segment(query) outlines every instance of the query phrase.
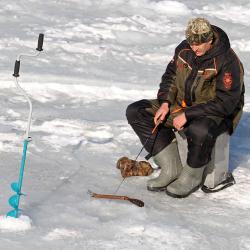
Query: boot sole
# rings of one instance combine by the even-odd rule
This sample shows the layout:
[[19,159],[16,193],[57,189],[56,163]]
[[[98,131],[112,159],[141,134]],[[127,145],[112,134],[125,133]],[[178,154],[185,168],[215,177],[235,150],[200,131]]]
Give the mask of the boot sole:
[[157,192],[161,192],[166,191],[167,187],[168,186],[160,187],[148,187],[147,185],[147,189],[148,191]]
[[166,190],[166,194],[174,198],[186,198],[187,197],[192,193],[196,191],[200,188],[200,185],[194,188],[188,193],[184,195],[180,195],[172,193]]
[[167,190],[167,186],[169,185],[177,179],[176,177],[175,179],[174,179],[165,186],[161,187],[151,187],[147,186],[147,190],[150,191],[155,192],[159,192],[166,191]]

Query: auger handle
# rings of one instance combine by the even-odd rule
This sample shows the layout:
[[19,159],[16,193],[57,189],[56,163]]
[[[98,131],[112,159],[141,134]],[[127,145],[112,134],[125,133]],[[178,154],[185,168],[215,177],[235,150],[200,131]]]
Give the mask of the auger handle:
[[14,69],[14,73],[13,76],[15,77],[19,77],[20,64],[20,60],[16,60],[15,63]]
[[40,52],[43,51],[43,48],[44,34],[40,33],[38,38],[38,42],[36,50],[39,51],[38,53],[37,51],[37,53],[33,55],[34,54],[22,54],[18,55],[16,62],[15,60],[14,72],[13,76],[15,77],[19,77],[20,65],[20,60],[21,56],[37,56],[39,53]]
[[42,49],[43,46],[44,34],[40,33],[38,39],[38,44],[36,50],[39,51],[43,51],[43,47]]

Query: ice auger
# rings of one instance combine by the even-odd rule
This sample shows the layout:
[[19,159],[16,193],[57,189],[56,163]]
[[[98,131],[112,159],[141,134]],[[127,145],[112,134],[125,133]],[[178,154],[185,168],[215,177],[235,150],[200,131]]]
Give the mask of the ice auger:
[[44,34],[39,34],[38,43],[36,50],[38,51],[32,54],[19,54],[15,62],[14,70],[14,74],[16,87],[20,90],[21,94],[27,99],[29,106],[29,113],[27,126],[23,144],[23,150],[20,168],[19,177],[18,182],[15,182],[11,183],[11,188],[16,194],[12,195],[9,199],[9,202],[10,206],[14,208],[14,209],[8,212],[7,215],[11,217],[18,218],[20,214],[19,204],[20,200],[20,196],[24,194],[21,192],[23,179],[26,156],[28,144],[31,140],[31,137],[29,137],[30,126],[31,122],[32,114],[32,104],[30,99],[28,95],[20,86],[18,82],[19,73],[20,67],[20,63],[21,57],[34,57],[38,56],[43,49],[42,50],[43,44]]

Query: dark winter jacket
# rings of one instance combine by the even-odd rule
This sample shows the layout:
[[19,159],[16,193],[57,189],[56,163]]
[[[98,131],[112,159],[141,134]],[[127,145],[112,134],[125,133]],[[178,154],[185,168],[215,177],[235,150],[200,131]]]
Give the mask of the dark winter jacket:
[[[243,67],[235,52],[231,49],[228,37],[224,31],[213,25],[214,37],[212,46],[204,56],[197,57],[189,45],[186,40],[177,46],[174,57],[167,67],[166,71],[162,77],[157,97],[160,103],[167,102],[171,103],[170,112],[179,108],[184,100],[187,106],[184,110],[187,121],[204,116],[210,117],[219,123],[224,118],[228,125],[230,134],[238,123],[241,116],[244,103],[244,94]],[[172,121],[173,115],[170,115],[169,119]]]

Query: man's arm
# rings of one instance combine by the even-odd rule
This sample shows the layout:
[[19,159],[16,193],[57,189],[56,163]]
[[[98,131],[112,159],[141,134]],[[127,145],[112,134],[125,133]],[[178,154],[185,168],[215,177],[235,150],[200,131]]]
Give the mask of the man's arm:
[[176,72],[176,63],[175,56],[170,62],[168,65],[166,70],[162,77],[159,90],[158,91],[157,98],[159,102],[161,105],[157,112],[156,113],[154,119],[155,125],[159,119],[162,121],[164,120],[169,111],[170,106],[174,99],[176,95],[176,88],[175,84]]
[[162,77],[159,90],[158,89],[157,99],[158,99],[161,106],[157,112],[154,118],[154,122],[156,123],[158,119],[164,120],[166,115],[168,114],[170,106],[175,100],[177,92],[177,90],[175,82],[176,77],[177,61],[178,55],[181,49],[182,49],[187,46],[187,44],[184,40],[181,44],[179,44],[175,50],[175,53],[173,58],[169,63],[167,67],[165,72]]

